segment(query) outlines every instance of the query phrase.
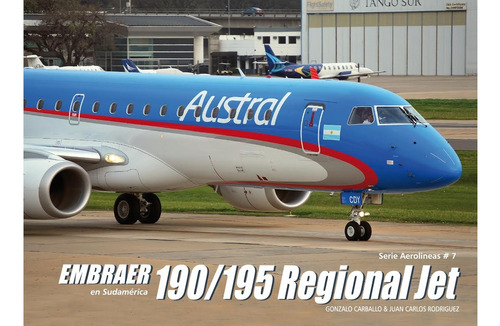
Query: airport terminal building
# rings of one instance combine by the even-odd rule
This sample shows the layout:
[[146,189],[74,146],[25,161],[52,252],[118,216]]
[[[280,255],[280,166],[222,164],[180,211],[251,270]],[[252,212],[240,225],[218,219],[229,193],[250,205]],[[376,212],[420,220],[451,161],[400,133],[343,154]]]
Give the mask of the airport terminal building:
[[302,62],[316,63],[325,62],[357,62],[374,70],[385,71],[387,75],[477,75],[477,0],[470,0],[457,2],[448,0],[302,0]]

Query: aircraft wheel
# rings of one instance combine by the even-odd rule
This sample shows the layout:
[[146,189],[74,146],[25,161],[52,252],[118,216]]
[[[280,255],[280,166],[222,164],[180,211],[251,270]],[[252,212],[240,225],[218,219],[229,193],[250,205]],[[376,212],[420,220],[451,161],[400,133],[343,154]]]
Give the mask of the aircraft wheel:
[[355,221],[351,221],[345,225],[345,235],[348,241],[356,241],[360,238],[361,234],[361,229],[360,225],[356,222]]
[[143,194],[143,199],[149,203],[143,210],[141,206],[141,211],[138,218],[139,222],[146,224],[151,224],[156,223],[159,219],[161,215],[161,203],[157,195],[150,193]]
[[133,224],[137,221],[139,214],[139,202],[138,198],[131,194],[121,194],[116,200],[114,206],[114,215],[117,222],[121,224]]
[[368,222],[364,221],[362,221],[360,222],[361,234],[359,238],[360,241],[367,241],[370,239],[372,232],[371,226]]

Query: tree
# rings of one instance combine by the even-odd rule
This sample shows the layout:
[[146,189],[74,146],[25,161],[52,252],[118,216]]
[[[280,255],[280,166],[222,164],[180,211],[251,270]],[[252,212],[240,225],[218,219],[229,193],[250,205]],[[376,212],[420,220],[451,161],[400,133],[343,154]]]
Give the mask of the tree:
[[112,38],[113,26],[107,22],[105,14],[92,5],[83,5],[77,0],[56,0],[52,1],[45,1],[49,4],[43,8],[44,14],[39,25],[35,27],[25,28],[24,33],[24,49],[40,56],[49,54],[57,57],[61,60],[63,65],[79,65],[86,57],[93,57],[94,45],[106,43]]

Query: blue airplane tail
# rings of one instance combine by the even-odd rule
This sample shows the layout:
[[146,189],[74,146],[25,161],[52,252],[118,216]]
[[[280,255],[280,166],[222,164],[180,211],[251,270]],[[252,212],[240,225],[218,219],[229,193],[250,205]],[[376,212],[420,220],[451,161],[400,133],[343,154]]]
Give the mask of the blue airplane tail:
[[264,45],[267,59],[269,72],[273,72],[281,70],[284,68],[285,63],[280,60],[280,59],[276,57],[273,51],[270,46],[271,45],[266,44]]
[[122,59],[122,64],[125,70],[125,71],[130,72],[136,72],[136,73],[140,72],[139,68],[134,64],[132,60],[128,59]]

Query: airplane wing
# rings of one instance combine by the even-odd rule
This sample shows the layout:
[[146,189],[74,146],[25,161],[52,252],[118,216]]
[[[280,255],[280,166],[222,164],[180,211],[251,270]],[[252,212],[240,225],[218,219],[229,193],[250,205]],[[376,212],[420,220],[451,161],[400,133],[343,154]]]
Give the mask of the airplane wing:
[[291,63],[288,61],[284,61],[277,59],[279,60],[273,61],[274,65],[286,65]]
[[51,157],[58,158],[76,163],[80,165],[83,164],[94,164],[101,163],[106,165],[123,163],[127,161],[127,156],[122,152],[114,148],[102,146],[90,147],[74,147],[54,146],[46,145],[26,144],[24,147],[24,153],[25,157]]
[[345,80],[351,78],[357,78],[370,77],[371,75],[383,73],[387,72],[385,71],[379,71],[361,72],[347,71],[343,71],[336,75],[323,76],[319,78],[322,79],[334,79]]
[[38,155],[47,157],[52,155],[70,161],[74,162],[89,163],[97,163],[101,161],[101,157],[99,153],[95,150],[81,148],[83,149],[60,147],[45,146],[35,145],[25,145],[24,150],[25,156],[38,156]]

